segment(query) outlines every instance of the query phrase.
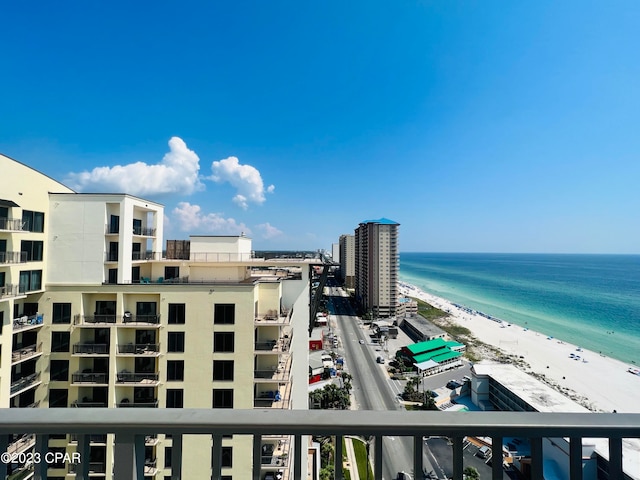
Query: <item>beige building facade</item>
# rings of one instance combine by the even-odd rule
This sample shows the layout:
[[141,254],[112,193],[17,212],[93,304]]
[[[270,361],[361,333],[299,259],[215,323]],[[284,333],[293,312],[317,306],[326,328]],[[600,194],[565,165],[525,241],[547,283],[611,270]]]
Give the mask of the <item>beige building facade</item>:
[[[279,408],[307,408],[307,337],[310,263],[303,260],[267,261],[253,257],[251,239],[245,236],[192,236],[187,243],[189,254],[167,259],[163,252],[163,205],[124,194],[79,194],[8,157],[0,156],[0,168],[9,174],[0,178],[0,289],[0,313],[3,327],[0,333],[0,401],[2,407],[71,408],[186,408],[227,409]],[[225,479],[247,479],[253,474],[251,437],[222,438],[222,472]],[[207,442],[201,436],[184,438],[182,478],[211,478],[213,439]],[[145,479],[170,478],[172,439],[163,435],[147,436],[145,450]],[[263,438],[262,477],[270,473],[288,478],[290,451],[289,438]],[[112,479],[113,437],[91,438],[90,455],[93,476]],[[74,479],[73,464],[49,469],[49,479]],[[75,452],[73,437],[67,435],[50,439],[50,447]],[[29,448],[25,437],[20,448]]]

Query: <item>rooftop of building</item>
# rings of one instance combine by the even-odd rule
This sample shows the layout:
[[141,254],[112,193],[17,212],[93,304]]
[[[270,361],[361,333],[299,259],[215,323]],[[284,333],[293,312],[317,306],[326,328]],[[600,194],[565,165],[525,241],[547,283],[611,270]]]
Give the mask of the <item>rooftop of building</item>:
[[360,221],[360,225],[367,224],[371,224],[392,225],[399,225],[399,223],[384,217],[376,220],[365,220],[361,222]]
[[473,369],[476,375],[490,377],[518,396],[537,411],[550,413],[557,412],[569,412],[582,413],[589,412],[589,410],[542,382],[538,380],[511,364],[481,362],[473,365]]

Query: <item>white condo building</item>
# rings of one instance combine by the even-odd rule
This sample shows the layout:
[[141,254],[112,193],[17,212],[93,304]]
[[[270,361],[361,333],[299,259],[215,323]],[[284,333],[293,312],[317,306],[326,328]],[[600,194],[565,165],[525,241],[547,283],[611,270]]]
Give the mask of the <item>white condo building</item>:
[[375,317],[392,317],[396,315],[398,291],[399,254],[398,249],[398,223],[385,218],[375,220],[362,221],[355,230],[355,282],[356,298],[364,309],[371,312]]
[[[307,409],[309,287],[310,259],[268,260],[253,258],[251,240],[244,236],[192,236],[189,240],[168,242],[170,248],[163,250],[163,205],[126,194],[80,194],[17,161],[0,154],[0,336],[0,407],[83,408]],[[245,435],[222,439],[222,474],[226,480],[252,478],[252,440]],[[182,447],[182,479],[211,478],[213,441],[186,435]],[[171,439],[169,435],[148,435],[145,448],[145,479],[171,479]],[[261,477],[288,478],[291,443],[287,437],[263,437]],[[92,478],[113,479],[113,435],[92,436],[89,452]],[[48,449],[72,452],[77,448],[72,435],[50,436]],[[57,480],[75,478],[72,464],[51,465],[47,478]],[[35,440],[28,435],[13,439],[8,448],[30,448]],[[14,472],[29,465],[12,465]]]

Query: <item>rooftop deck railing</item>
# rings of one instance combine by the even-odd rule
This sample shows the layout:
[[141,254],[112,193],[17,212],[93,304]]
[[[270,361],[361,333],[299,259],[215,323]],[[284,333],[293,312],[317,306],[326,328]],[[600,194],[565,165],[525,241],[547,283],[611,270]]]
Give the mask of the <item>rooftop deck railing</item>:
[[[46,409],[0,409],[0,451],[6,451],[9,435],[21,432],[36,433],[36,449],[44,455],[48,444],[48,434],[78,434],[78,452],[85,453],[76,468],[76,480],[88,479],[90,466],[88,459],[90,435],[115,433],[114,479],[143,480],[145,468],[145,436],[161,433],[172,435],[172,480],[182,480],[182,436],[188,434],[213,436],[212,479],[220,480],[222,476],[222,439],[224,435],[253,435],[252,480],[261,480],[263,435],[293,435],[290,479],[302,479],[303,456],[308,452],[302,436],[309,435],[335,436],[335,458],[343,458],[342,440],[345,435],[374,437],[372,453],[375,479],[382,479],[382,438],[386,436],[405,436],[413,439],[413,466],[406,466],[416,472],[423,472],[423,448],[425,436],[445,436],[451,439],[453,447],[453,479],[463,480],[463,440],[465,436],[491,437],[495,451],[502,451],[502,439],[506,437],[522,437],[531,439],[531,478],[543,479],[543,437],[570,438],[569,460],[570,480],[582,480],[582,438],[605,438],[609,440],[608,467],[610,479],[623,479],[623,438],[640,438],[640,414],[549,413],[481,412],[458,412],[251,410],[218,411],[209,409],[117,409],[96,410],[60,409],[54,413]],[[502,462],[492,462],[492,479],[503,479]],[[43,480],[47,478],[46,462],[34,466]],[[0,462],[0,479],[6,475],[6,464]],[[337,480],[344,480],[341,468],[334,473]]]

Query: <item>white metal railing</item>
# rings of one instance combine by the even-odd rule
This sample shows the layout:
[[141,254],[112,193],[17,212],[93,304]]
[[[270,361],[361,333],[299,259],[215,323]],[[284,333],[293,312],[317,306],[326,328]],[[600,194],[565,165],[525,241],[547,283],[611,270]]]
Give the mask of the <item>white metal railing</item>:
[[[347,435],[373,437],[374,479],[382,479],[382,438],[388,436],[405,436],[413,439],[413,471],[423,472],[423,448],[425,436],[447,436],[453,444],[453,479],[463,479],[463,440],[465,436],[491,437],[495,451],[502,451],[502,439],[506,437],[529,437],[531,446],[531,478],[544,479],[542,442],[545,437],[570,439],[570,480],[582,480],[582,438],[605,438],[609,440],[608,467],[610,479],[623,479],[623,438],[640,438],[640,414],[557,413],[360,411],[282,410],[141,409],[56,409],[55,414],[47,409],[0,409],[0,451],[6,451],[8,435],[23,432],[36,433],[36,451],[47,450],[47,434],[77,434],[80,453],[89,441],[89,435],[115,434],[113,471],[116,479],[143,480],[145,463],[143,455],[146,436],[160,433],[172,435],[172,480],[182,480],[182,436],[188,434],[213,436],[213,456],[212,479],[221,479],[222,439],[224,435],[253,435],[252,480],[261,479],[264,437],[272,435],[293,435],[291,467],[293,479],[301,479],[303,456],[307,450],[302,438],[306,435],[335,436],[336,458],[342,458],[342,438]],[[88,461],[76,465],[76,480],[88,479],[90,465]],[[502,462],[493,462],[492,479],[502,478]],[[45,462],[36,466],[41,479],[47,479]],[[6,465],[0,462],[0,479],[6,474]],[[335,473],[335,479],[342,480],[344,475],[339,467]]]

